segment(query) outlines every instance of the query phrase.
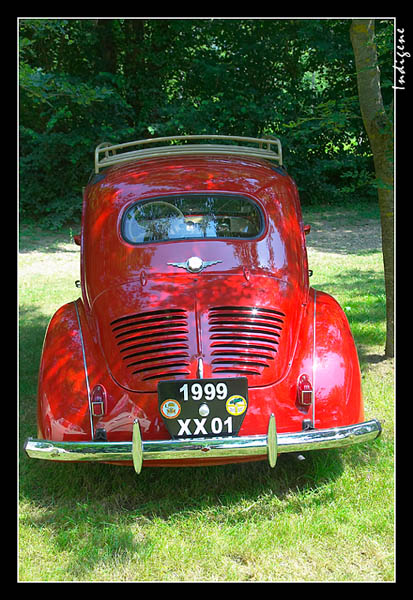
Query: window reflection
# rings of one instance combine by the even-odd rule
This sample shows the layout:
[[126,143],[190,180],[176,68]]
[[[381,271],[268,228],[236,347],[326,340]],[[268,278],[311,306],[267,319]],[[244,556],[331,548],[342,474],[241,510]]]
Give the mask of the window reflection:
[[125,240],[135,244],[156,241],[156,242],[183,239],[230,238],[256,238],[261,232],[263,223],[261,214],[257,205],[247,198],[238,195],[226,194],[187,194],[183,195],[163,197],[135,203],[126,211],[122,223],[122,234]]

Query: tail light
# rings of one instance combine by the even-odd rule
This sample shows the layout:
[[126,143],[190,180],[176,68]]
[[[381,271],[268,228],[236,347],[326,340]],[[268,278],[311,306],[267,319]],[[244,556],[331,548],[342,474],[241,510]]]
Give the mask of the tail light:
[[98,384],[93,389],[91,395],[91,406],[92,416],[96,417],[100,417],[105,414],[106,396],[106,390],[102,385]]
[[313,398],[313,390],[312,385],[309,378],[307,374],[303,374],[298,378],[297,391],[297,399],[298,403],[302,406],[307,406],[311,405]]

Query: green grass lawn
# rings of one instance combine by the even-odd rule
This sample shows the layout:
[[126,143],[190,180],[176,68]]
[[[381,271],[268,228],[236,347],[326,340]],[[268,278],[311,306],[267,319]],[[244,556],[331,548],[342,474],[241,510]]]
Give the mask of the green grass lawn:
[[385,339],[385,304],[379,218],[376,206],[350,207],[304,209],[305,220],[313,226],[307,239],[312,286],[332,294],[344,308],[353,331],[360,358],[366,418],[378,417],[384,424],[382,437],[367,445],[308,453],[304,462],[290,455],[281,455],[274,470],[264,462],[216,467],[144,469],[139,477],[132,468],[93,464],[62,464],[28,459],[22,449],[25,437],[36,436],[36,392],[38,368],[46,325],[57,307],[80,296],[74,283],[79,277],[79,249],[71,240],[71,231],[51,235],[26,226],[20,229],[19,280],[20,325],[19,456],[19,582],[63,582],[115,581],[148,582],[299,582],[304,581],[381,582],[394,580],[394,361],[382,359]]

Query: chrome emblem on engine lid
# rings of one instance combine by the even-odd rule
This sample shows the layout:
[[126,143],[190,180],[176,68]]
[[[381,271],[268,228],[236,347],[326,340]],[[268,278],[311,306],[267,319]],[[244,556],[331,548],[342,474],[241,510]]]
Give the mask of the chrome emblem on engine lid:
[[222,262],[222,260],[208,261],[204,261],[198,257],[194,256],[189,258],[186,262],[175,262],[177,263],[170,262],[166,264],[178,267],[183,268],[192,273],[196,273],[200,272],[207,267],[212,265],[217,264]]

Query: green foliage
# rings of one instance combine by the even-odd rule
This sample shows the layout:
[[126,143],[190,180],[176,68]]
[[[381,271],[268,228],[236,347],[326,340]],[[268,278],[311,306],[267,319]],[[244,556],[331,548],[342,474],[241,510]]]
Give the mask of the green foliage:
[[[163,135],[213,133],[257,136],[271,134],[281,137],[287,169],[297,181],[303,204],[374,195],[372,160],[359,109],[354,62],[349,36],[350,20],[220,19],[21,19],[20,24],[20,210],[23,221],[35,220],[53,228],[80,218],[81,192],[92,170],[94,147],[102,141],[117,142]],[[386,103],[390,103],[392,63],[391,48],[393,22],[377,22],[377,38]]]

